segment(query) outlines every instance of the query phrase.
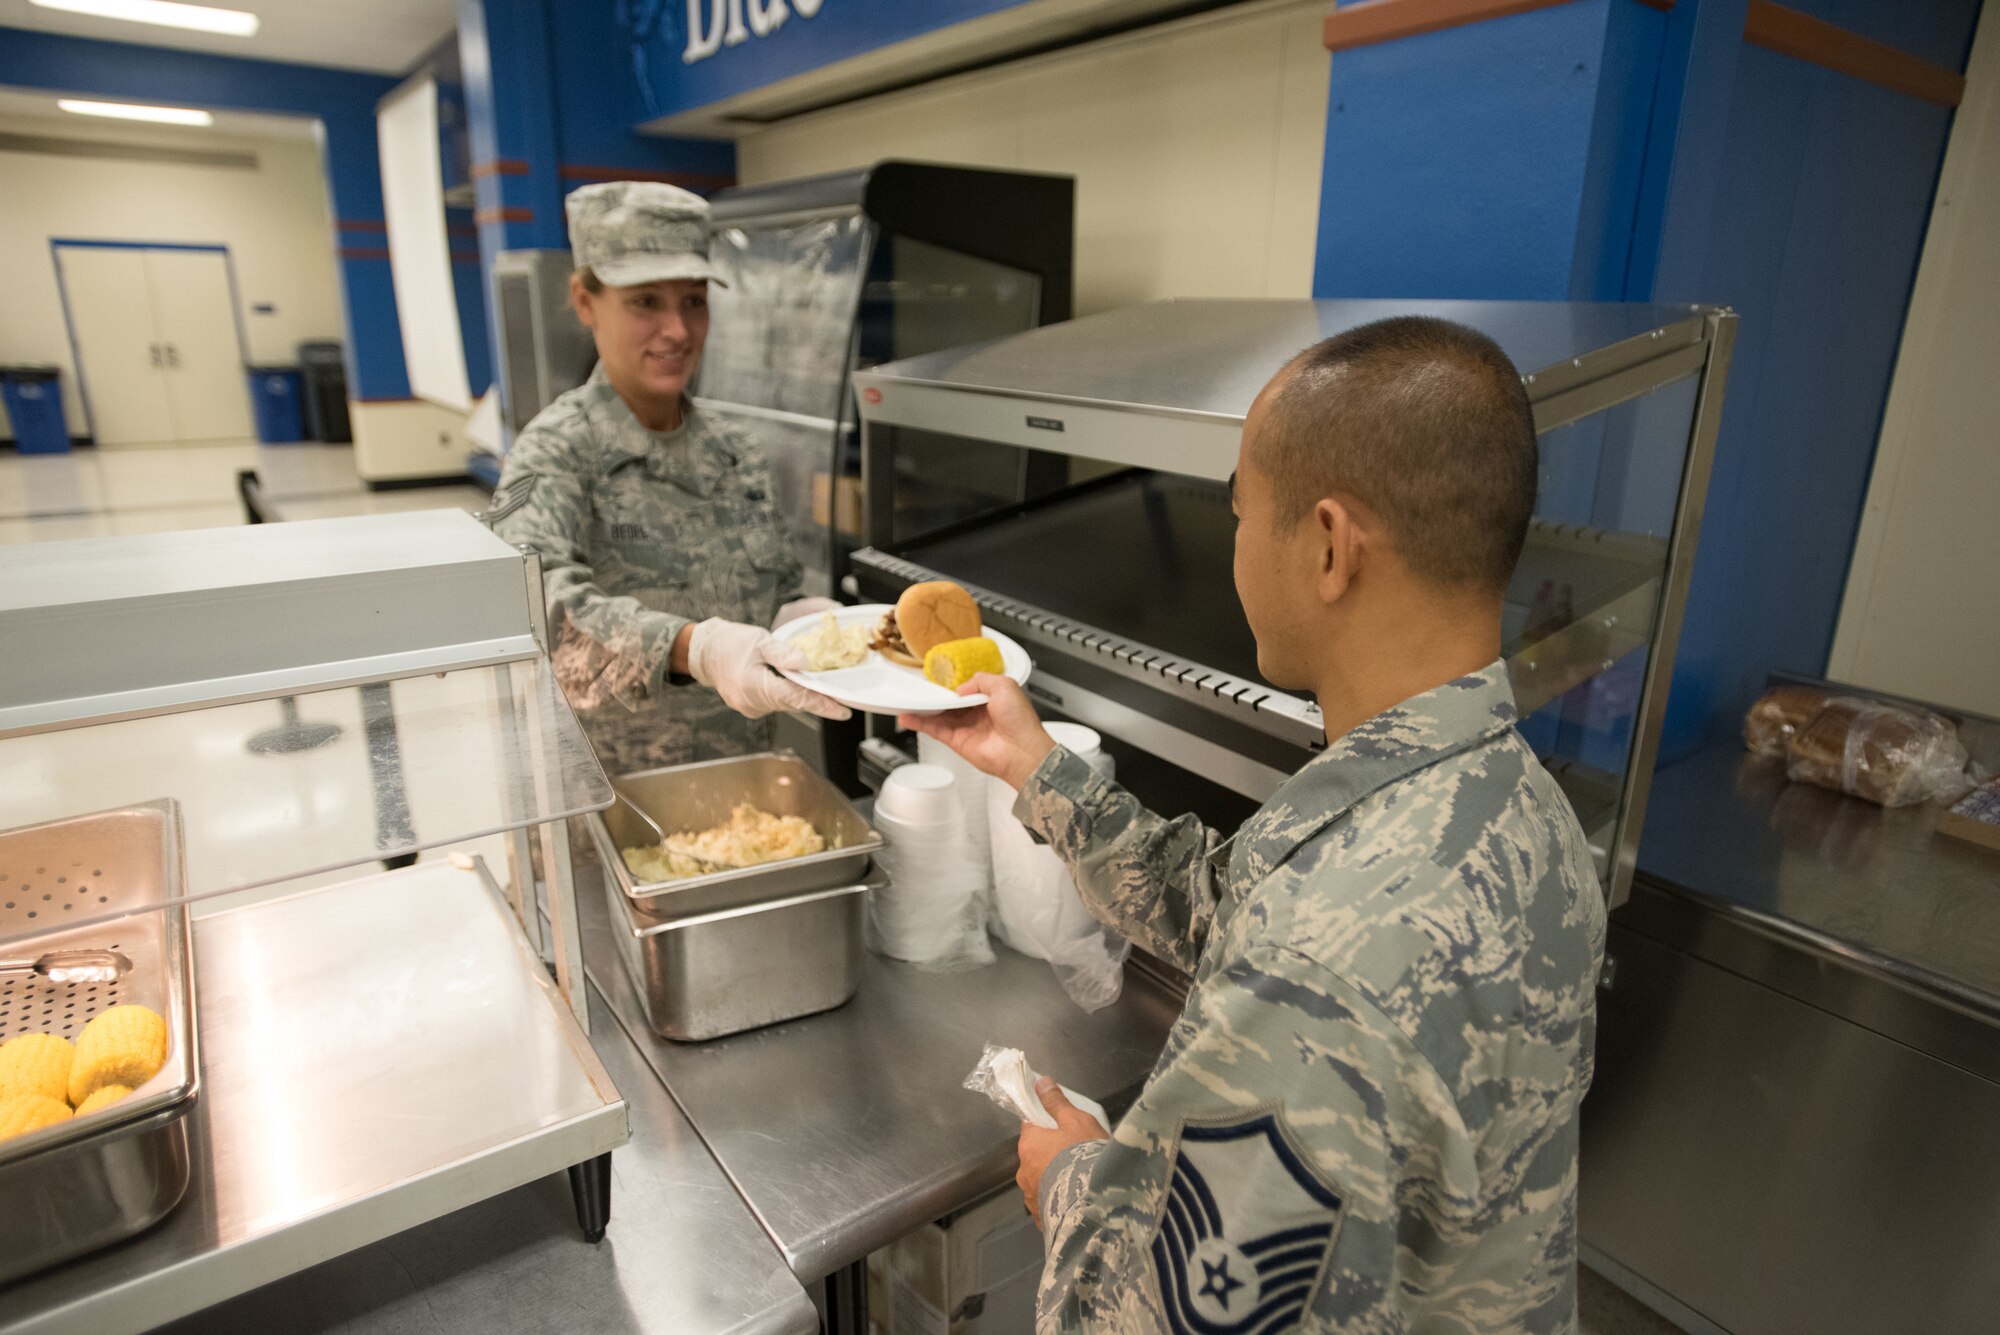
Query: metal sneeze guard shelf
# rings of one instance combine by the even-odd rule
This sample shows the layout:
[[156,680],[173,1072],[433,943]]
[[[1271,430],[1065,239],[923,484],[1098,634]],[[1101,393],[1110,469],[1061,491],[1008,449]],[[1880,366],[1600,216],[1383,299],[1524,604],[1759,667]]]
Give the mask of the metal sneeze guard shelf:
[[77,892],[100,869],[90,866],[11,869],[1,897],[48,897],[0,940],[0,945],[156,907],[271,884],[560,819],[608,804],[613,795],[545,660],[528,661],[395,679],[283,698],[240,702],[0,739],[0,830],[174,796],[185,814],[186,889],[182,898],[142,902]]

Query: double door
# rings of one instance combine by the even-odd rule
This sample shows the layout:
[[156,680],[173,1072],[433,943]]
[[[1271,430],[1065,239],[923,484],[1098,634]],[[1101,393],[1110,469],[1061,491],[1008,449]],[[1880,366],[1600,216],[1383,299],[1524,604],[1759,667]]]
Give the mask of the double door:
[[204,248],[57,244],[55,250],[92,431],[99,445],[191,443],[247,439],[253,433],[237,313],[226,251]]

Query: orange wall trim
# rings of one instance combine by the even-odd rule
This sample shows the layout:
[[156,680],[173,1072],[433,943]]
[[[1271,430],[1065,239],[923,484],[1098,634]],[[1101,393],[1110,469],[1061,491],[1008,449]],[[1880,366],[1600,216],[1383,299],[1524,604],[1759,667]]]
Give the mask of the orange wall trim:
[[[1555,6],[1569,0],[1367,0],[1343,6],[1324,20],[1324,45],[1331,51],[1354,48]],[[1637,0],[1647,6],[1664,12],[1673,9],[1676,0]]]
[[336,224],[337,230],[341,232],[353,232],[386,233],[386,221],[352,220],[339,220]]
[[1324,44],[1330,52],[1353,48],[1555,6],[1569,0],[1367,0],[1363,3],[1342,6],[1324,20]]
[[473,164],[470,170],[471,176],[476,179],[491,176],[523,176],[528,174],[529,168],[525,161],[517,160],[492,160]]
[[474,213],[475,223],[484,224],[533,221],[533,209],[523,207],[481,208]]
[[733,176],[693,172],[650,171],[616,167],[564,164],[558,168],[558,176],[564,181],[595,182],[626,180],[660,182],[696,189],[714,189],[736,184]]
[[1959,73],[1769,0],[1750,0],[1743,38],[1750,43],[1912,96],[1948,107],[1957,107],[1963,99],[1966,79]]
[[344,247],[338,252],[342,260],[386,260],[390,258],[390,251],[386,248]]

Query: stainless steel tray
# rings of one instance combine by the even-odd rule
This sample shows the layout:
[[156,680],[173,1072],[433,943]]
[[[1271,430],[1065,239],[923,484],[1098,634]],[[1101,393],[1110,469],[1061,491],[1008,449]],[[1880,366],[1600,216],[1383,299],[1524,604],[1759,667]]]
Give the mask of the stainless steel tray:
[[649,1024],[662,1038],[699,1042],[839,1007],[855,994],[862,974],[867,895],[882,879],[807,892],[746,905],[652,921],[634,914],[632,902],[605,877],[602,882],[619,954],[645,1004]]
[[653,842],[652,832],[621,803],[587,817],[592,839],[608,874],[639,916],[654,921],[740,907],[812,891],[852,885],[862,880],[882,840],[850,802],[832,785],[791,751],[778,751],[631,773],[614,779],[614,786],[670,833],[696,832],[724,823],[735,806],[746,801],[774,814],[798,816],[812,824],[830,844],[824,853],[744,869],[666,882],[637,882],[625,864],[618,849]]
[[132,960],[133,969],[114,984],[55,984],[35,976],[0,978],[0,1042],[24,1033],[50,1032],[73,1040],[91,1016],[116,1003],[148,1005],[168,1021],[169,1049],[163,1069],[129,1097],[103,1110],[0,1143],[0,1284],[141,1232],[166,1215],[180,1201],[190,1177],[185,1119],[198,1094],[199,1077],[190,931],[186,906],[157,909],[79,929],[63,929],[62,920],[153,904],[180,896],[182,864],[178,806],[166,799],[0,833],[0,936],[49,926],[47,933],[9,948],[10,955],[80,948],[118,949]]

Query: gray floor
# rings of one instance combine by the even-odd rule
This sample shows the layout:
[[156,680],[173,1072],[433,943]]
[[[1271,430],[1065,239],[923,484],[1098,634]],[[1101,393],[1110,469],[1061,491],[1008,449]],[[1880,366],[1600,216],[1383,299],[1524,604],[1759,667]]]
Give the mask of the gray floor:
[[487,494],[470,484],[370,492],[355,473],[351,446],[315,444],[264,446],[248,441],[160,448],[81,448],[62,455],[24,455],[0,448],[0,544],[228,526],[245,522],[234,482],[239,469],[256,469],[284,519],[301,519],[434,508],[483,509]]

